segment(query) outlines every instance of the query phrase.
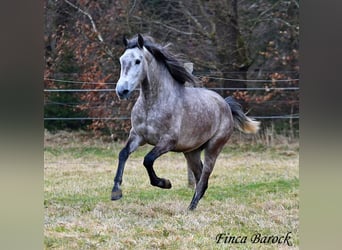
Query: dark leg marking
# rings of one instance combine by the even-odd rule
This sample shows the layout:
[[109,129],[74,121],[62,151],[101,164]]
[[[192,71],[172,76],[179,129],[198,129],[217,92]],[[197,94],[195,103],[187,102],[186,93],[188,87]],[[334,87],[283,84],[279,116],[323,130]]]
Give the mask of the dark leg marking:
[[143,164],[145,167],[148,173],[150,180],[151,185],[166,189],[170,189],[172,186],[170,181],[166,179],[162,178],[159,178],[156,174],[153,168],[153,164],[154,162],[161,154],[157,153],[158,149],[156,147],[145,156]]
[[157,145],[145,156],[144,161],[143,163],[148,173],[150,180],[151,185],[166,189],[170,189],[172,187],[171,183],[168,179],[160,178],[157,176],[153,168],[154,161],[163,154],[167,153],[168,152],[174,148],[175,142],[171,137],[167,136],[168,137],[161,138],[161,139]]
[[131,132],[128,141],[125,147],[120,151],[119,156],[119,161],[117,171],[114,180],[114,185],[112,189],[111,196],[111,200],[117,200],[121,198],[122,196],[122,189],[121,191],[120,186],[122,183],[122,178],[124,170],[125,164],[130,154],[136,150],[139,146],[144,144],[142,139],[138,136],[132,131]]
[[129,144],[128,144],[120,151],[119,156],[119,162],[116,174],[114,180],[114,184],[111,195],[111,200],[117,200],[121,198],[122,196],[122,189],[121,191],[120,186],[122,183],[122,178],[125,164],[129,156]]

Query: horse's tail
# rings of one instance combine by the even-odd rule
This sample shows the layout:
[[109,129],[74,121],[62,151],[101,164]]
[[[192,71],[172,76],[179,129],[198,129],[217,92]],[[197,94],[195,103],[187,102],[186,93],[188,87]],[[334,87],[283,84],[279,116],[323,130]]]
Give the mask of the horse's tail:
[[250,133],[254,134],[258,132],[260,124],[260,122],[253,119],[245,115],[240,104],[232,97],[228,97],[226,98],[225,99],[226,103],[228,104],[231,110],[233,116],[234,122],[234,126],[241,131],[245,133]]

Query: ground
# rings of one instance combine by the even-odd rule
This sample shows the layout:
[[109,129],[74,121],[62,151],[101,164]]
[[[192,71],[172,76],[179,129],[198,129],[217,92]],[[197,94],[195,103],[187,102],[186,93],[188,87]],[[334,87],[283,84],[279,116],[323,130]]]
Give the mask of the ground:
[[[155,169],[160,177],[169,178],[173,186],[169,191],[150,186],[147,172],[142,165],[143,157],[152,147],[144,146],[130,156],[126,166],[122,188],[123,198],[117,201],[110,201],[110,195],[117,163],[118,152],[123,147],[123,143],[113,142],[103,137],[91,137],[84,133],[73,133],[61,132],[56,134],[46,133],[44,151],[44,206],[45,210],[44,227],[44,244],[46,249],[298,249],[299,241],[299,148],[298,141],[281,140],[272,144],[256,140],[239,143],[239,135],[228,144],[219,157],[209,181],[208,190],[195,211],[188,211],[187,208],[193,196],[193,190],[187,186],[186,162],[182,154],[169,153],[156,160]],[[288,242],[293,246],[288,246],[287,242],[251,243],[251,238],[259,232],[262,236],[272,236],[280,238],[290,232],[291,238]],[[240,239],[247,235],[247,243],[224,243],[223,239],[217,244],[217,237],[220,233]]]

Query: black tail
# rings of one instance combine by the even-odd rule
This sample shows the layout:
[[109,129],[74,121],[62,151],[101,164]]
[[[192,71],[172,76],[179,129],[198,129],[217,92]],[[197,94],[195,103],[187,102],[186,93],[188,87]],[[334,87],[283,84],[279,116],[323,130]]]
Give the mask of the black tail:
[[228,104],[231,110],[233,116],[234,122],[234,126],[241,131],[245,133],[252,133],[254,134],[258,132],[260,124],[260,122],[253,119],[249,117],[244,114],[241,105],[232,97],[229,97],[225,98],[226,103]]

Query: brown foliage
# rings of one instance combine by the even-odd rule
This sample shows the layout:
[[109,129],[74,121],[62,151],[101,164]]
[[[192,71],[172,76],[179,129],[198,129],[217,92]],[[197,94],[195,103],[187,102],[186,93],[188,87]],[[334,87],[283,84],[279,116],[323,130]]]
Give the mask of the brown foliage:
[[[96,33],[88,16],[65,1],[44,0],[46,15],[44,40],[46,48],[45,59],[46,63],[44,78],[72,80],[86,82],[81,85],[73,85],[68,87],[91,89],[114,89],[120,71],[119,58],[123,51],[123,47],[121,43],[123,34],[147,33],[155,37],[158,42],[172,42],[174,51],[181,54],[194,63],[194,73],[208,76],[202,78],[204,87],[265,87],[263,91],[219,91],[223,96],[232,95],[243,103],[246,110],[252,109],[252,115],[272,115],[289,113],[289,105],[293,113],[298,112],[298,92],[294,91],[273,90],[270,88],[281,87],[298,86],[298,81],[280,82],[278,80],[298,78],[298,7],[295,1],[277,1],[259,0],[252,3],[240,2],[234,0],[226,1],[129,1],[125,0],[115,1],[108,0],[100,1],[79,0],[70,2],[91,16],[97,28]],[[94,120],[88,128],[96,130],[108,129],[117,139],[129,131],[130,121],[121,119],[128,116],[138,93],[129,101],[120,102],[114,92],[82,92],[77,94],[80,101],[76,108],[87,112],[89,117],[100,117],[113,118],[113,120]],[[262,83],[243,81],[228,81],[227,79],[266,79],[274,81]],[[53,81],[45,80],[45,88],[60,88],[59,84]],[[220,77],[224,80],[213,79],[209,76]],[[104,41],[98,38],[100,34]]]

